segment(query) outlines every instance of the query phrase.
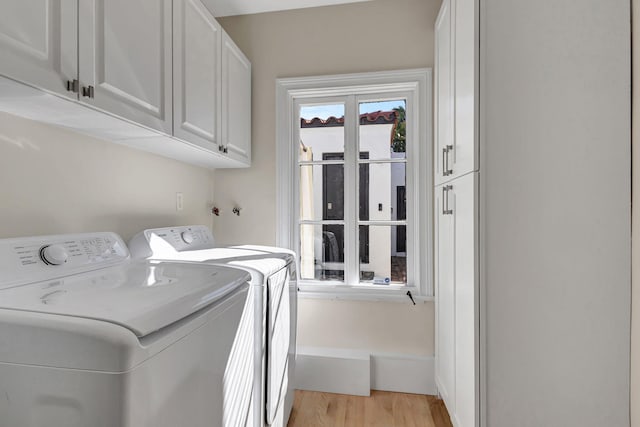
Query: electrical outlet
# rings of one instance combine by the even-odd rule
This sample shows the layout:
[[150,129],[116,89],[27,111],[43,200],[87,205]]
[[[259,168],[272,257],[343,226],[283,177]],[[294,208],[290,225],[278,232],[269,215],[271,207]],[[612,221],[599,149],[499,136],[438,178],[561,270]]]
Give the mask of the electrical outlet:
[[176,210],[178,211],[182,211],[184,206],[182,205],[184,204],[183,193],[181,192],[177,192],[176,195]]

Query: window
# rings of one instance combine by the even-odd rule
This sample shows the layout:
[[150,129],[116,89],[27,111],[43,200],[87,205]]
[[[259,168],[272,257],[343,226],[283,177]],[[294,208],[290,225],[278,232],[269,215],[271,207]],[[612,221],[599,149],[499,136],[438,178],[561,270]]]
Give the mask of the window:
[[431,261],[430,205],[431,173],[430,117],[427,101],[427,82],[431,80],[429,70],[408,71],[278,80],[278,99],[278,244],[295,250],[299,257],[299,281],[303,295],[372,297],[376,298],[405,297],[408,290],[414,295],[431,296]]

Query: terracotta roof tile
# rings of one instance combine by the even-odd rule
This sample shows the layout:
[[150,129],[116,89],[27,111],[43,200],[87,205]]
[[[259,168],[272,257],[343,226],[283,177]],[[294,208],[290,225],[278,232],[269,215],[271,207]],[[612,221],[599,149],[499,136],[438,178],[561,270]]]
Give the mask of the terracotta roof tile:
[[[395,111],[379,111],[375,112],[360,114],[360,125],[383,124],[395,124],[396,119],[396,115]],[[344,126],[344,116],[337,118],[332,116],[324,120],[317,117],[310,119],[301,118],[301,128],[332,127],[340,127]]]

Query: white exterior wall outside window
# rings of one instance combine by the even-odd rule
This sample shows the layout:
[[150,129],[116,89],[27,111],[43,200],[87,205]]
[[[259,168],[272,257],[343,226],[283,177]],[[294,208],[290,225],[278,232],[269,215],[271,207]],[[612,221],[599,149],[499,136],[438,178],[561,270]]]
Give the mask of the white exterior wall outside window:
[[[340,297],[363,299],[402,299],[409,290],[416,297],[429,299],[432,295],[431,232],[431,134],[430,105],[427,101],[430,90],[430,69],[393,72],[278,80],[277,136],[278,146],[278,206],[281,222],[278,231],[278,244],[295,250],[301,256],[300,285],[303,296]],[[368,103],[399,102],[406,111],[406,149],[390,148],[392,132],[396,123],[392,114],[368,124],[366,118],[376,118],[376,112],[366,110]],[[301,110],[324,105],[338,108],[334,119],[342,119],[341,123],[323,126],[301,126]],[[326,216],[337,205],[326,197],[327,166],[344,181],[344,200],[336,217]],[[328,238],[333,239],[333,248],[340,247],[332,256],[326,256]],[[365,179],[367,188],[359,189],[360,181]],[[342,197],[334,190],[332,197]],[[307,122],[314,117],[302,116]]]
[[[366,189],[360,188],[360,192],[365,191],[368,199],[368,219],[374,221],[398,221],[397,191],[398,187],[406,187],[406,163],[375,163],[370,165],[367,172],[368,184]],[[397,226],[381,227],[369,227],[367,235],[369,252],[366,261],[360,261],[360,269],[366,273],[373,273],[373,277],[365,274],[369,279],[360,278],[365,283],[374,277],[379,280],[388,279],[395,284],[404,284],[401,278],[392,276],[392,258],[402,259],[406,258],[406,243],[404,250],[398,252]],[[371,159],[405,160],[407,153],[391,151],[392,133],[396,116],[389,110],[391,120],[382,116],[382,121],[367,123],[368,118],[378,116],[375,114],[361,113],[360,137],[360,153]],[[300,128],[301,152],[300,163],[323,160],[325,154],[344,153],[344,127],[332,125],[327,126],[319,125]],[[322,218],[325,202],[323,198],[323,188],[324,172],[318,167],[302,167],[299,178],[300,182],[300,220],[305,221]],[[317,275],[311,264],[317,259],[321,259],[323,250],[323,240],[318,238],[314,239],[313,233],[305,232],[304,227],[300,235],[301,279],[311,279]],[[344,263],[339,263],[334,268],[344,270]],[[310,118],[303,116],[306,109],[302,108],[303,121]],[[308,199],[312,200],[310,205]]]

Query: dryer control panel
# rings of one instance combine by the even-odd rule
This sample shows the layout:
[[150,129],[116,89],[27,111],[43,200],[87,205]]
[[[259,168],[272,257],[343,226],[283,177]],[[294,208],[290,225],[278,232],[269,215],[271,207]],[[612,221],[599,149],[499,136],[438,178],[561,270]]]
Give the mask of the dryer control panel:
[[129,259],[129,252],[125,244],[116,233],[96,233],[31,237],[0,240],[0,289],[13,286],[61,277],[109,266],[125,261]]
[[215,247],[213,234],[209,228],[205,226],[196,225],[192,226],[183,226],[153,229],[148,229],[137,235],[130,241],[129,246],[132,254],[136,257],[156,257],[169,256],[173,253],[190,250],[209,249]]

